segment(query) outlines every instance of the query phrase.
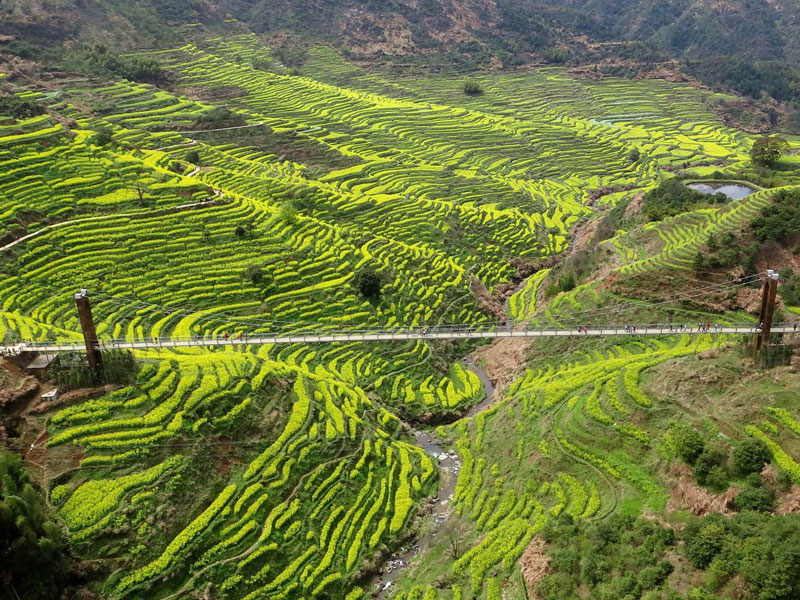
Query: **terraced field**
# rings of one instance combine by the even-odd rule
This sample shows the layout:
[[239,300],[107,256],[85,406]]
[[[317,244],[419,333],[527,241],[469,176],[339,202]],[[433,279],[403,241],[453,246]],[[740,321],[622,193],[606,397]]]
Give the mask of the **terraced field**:
[[[290,75],[253,36],[200,39],[181,48],[152,53],[179,77],[172,92],[123,81],[100,86],[80,81],[60,93],[27,92],[51,114],[20,122],[0,118],[0,223],[6,235],[0,260],[0,337],[11,338],[79,337],[72,294],[90,288],[100,337],[126,339],[375,325],[422,326],[496,321],[473,292],[490,292],[516,275],[518,266],[569,249],[572,228],[597,205],[610,205],[656,185],[672,166],[733,172],[745,162],[752,139],[717,122],[704,91],[659,81],[577,80],[558,68],[478,77],[486,93],[468,98],[458,78],[438,77],[389,79],[354,67],[327,48],[313,49],[301,75]],[[411,436],[409,427],[432,427],[457,450],[461,466],[451,505],[467,528],[468,551],[449,560],[435,543],[420,556],[419,566],[394,583],[399,598],[524,598],[517,560],[542,524],[564,512],[583,520],[663,508],[667,497],[654,465],[671,452],[656,399],[645,394],[640,383],[651,367],[710,348],[710,339],[623,343],[588,348],[568,346],[535,362],[489,409],[471,418],[455,420],[486,397],[478,376],[458,362],[472,346],[434,343],[268,347],[245,352],[196,350],[141,352],[142,367],[134,384],[49,414],[44,469],[51,497],[79,551],[87,556],[120,560],[102,588],[112,598],[179,598],[209,585],[226,598],[361,598],[368,594],[373,573],[409,534],[424,503],[447,479]],[[606,242],[620,275],[687,266],[708,233],[736,229],[769,199],[766,191],[712,210],[695,210],[632,235],[622,232]],[[591,283],[558,296],[543,307],[544,269],[522,283],[507,305],[512,320],[568,323],[577,310],[601,310],[611,302],[638,306]],[[381,299],[366,301],[352,287],[353,275],[366,264],[381,274]],[[794,459],[772,441],[775,459],[800,473]],[[769,417],[796,434],[794,416],[774,411]],[[748,434],[768,438],[776,433],[754,425]],[[209,118],[222,108],[233,111],[217,123]],[[108,130],[114,141],[101,144],[96,133]]]

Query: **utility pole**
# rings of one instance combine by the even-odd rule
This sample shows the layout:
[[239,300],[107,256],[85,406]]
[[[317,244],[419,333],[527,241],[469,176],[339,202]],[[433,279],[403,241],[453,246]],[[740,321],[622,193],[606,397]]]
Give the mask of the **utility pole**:
[[93,318],[87,290],[84,289],[74,295],[87,353],[88,363],[91,370],[97,375],[100,371],[102,360],[100,349]]
[[755,348],[756,357],[761,349],[768,343],[770,335],[775,308],[777,289],[779,274],[771,269],[767,271],[767,278],[762,287],[762,299],[759,320],[760,330],[756,337]]

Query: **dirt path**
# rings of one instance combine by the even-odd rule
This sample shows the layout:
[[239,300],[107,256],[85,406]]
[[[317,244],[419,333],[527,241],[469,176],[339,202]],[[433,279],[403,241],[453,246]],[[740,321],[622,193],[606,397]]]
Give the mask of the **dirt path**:
[[510,385],[515,380],[524,372],[528,351],[535,341],[530,339],[520,338],[502,338],[486,346],[481,347],[475,353],[471,364],[480,366],[494,386],[494,397],[502,398]]

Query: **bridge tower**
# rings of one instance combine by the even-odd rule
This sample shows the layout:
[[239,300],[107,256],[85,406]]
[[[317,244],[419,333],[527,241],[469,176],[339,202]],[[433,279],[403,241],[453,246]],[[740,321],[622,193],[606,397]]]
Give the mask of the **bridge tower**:
[[99,373],[102,363],[101,353],[87,290],[84,289],[74,295],[86,349],[89,367],[95,373]]
[[755,345],[755,351],[756,357],[764,346],[768,344],[775,309],[777,289],[779,278],[779,274],[770,269],[766,271],[767,277],[762,287],[762,299],[759,317],[759,325],[761,326],[756,336]]

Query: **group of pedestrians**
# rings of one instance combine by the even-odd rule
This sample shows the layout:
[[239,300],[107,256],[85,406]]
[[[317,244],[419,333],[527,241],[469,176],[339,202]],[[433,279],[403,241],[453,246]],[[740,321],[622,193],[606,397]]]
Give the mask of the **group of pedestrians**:
[[636,326],[631,324],[625,326],[625,331],[628,333],[635,333],[636,331]]

